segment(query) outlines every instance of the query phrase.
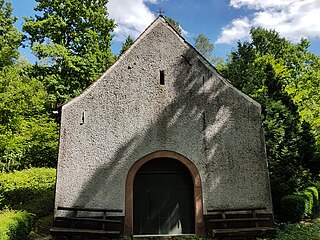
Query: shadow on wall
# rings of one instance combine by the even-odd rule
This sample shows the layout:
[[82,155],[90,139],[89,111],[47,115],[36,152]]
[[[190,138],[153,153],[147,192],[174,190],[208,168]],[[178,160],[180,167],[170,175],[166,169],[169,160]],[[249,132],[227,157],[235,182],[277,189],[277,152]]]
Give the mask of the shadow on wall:
[[[167,150],[178,151],[170,145],[177,143],[180,153],[195,163],[200,173],[206,193],[204,197],[220,193],[214,193],[220,183],[232,179],[235,183],[242,180],[236,178],[240,170],[235,162],[239,158],[245,158],[246,152],[251,148],[250,143],[243,143],[248,140],[242,138],[244,132],[250,130],[239,118],[250,122],[250,117],[256,118],[258,113],[251,105],[253,104],[212,73],[203,63],[193,49],[189,49],[176,65],[181,67],[171,66],[167,69],[180,69],[180,71],[172,71],[165,74],[172,74],[176,96],[165,108],[157,120],[153,122],[145,132],[138,133],[119,148],[113,158],[99,168],[82,189],[76,201],[73,206],[95,206],[93,199],[99,198],[102,193],[107,207],[110,202],[114,201],[114,195],[119,190],[114,188],[114,192],[105,192],[106,186],[110,186],[115,181],[122,181],[124,191],[125,178],[132,164],[140,158],[154,151],[161,150]],[[228,170],[230,174],[224,175],[218,174],[222,171]],[[141,154],[141,149],[148,149],[151,151]],[[118,180],[119,176],[123,176],[124,180]],[[217,203],[221,205],[226,204],[222,201]]]

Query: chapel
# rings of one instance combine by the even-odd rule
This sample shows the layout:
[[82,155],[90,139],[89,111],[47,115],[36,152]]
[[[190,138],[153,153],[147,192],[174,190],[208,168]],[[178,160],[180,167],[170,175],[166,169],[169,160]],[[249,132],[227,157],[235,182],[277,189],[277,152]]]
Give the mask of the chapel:
[[62,108],[59,153],[57,176],[55,206],[55,224],[51,231],[53,235],[76,234],[103,234],[131,236],[168,235],[183,235],[214,236],[230,234],[255,235],[273,232],[273,213],[260,104],[234,87],[230,81],[223,76],[160,15],[101,77],[94,82],[81,94],[67,103]]

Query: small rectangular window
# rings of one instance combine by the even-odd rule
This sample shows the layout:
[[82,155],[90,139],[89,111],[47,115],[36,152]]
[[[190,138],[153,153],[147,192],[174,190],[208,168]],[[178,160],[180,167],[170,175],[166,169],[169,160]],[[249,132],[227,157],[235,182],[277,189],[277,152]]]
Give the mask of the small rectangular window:
[[165,75],[164,70],[161,70],[160,73],[160,85],[164,85],[165,83]]
[[80,125],[83,125],[84,124],[85,116],[85,112],[82,112],[82,116],[81,120]]

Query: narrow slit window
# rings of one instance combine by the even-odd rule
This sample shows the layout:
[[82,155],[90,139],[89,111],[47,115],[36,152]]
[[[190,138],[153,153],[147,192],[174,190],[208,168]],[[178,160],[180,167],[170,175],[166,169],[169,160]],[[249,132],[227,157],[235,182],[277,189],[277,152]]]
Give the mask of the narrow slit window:
[[83,125],[84,124],[85,116],[85,112],[82,112],[82,116],[81,120],[80,125]]
[[160,85],[164,85],[165,83],[165,74],[164,70],[161,70],[160,73]]

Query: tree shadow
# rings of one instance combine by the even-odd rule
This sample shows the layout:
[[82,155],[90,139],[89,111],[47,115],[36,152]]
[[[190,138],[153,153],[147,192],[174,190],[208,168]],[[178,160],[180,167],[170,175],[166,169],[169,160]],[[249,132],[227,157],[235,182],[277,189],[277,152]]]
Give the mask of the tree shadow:
[[[76,141],[80,146],[77,151],[61,146],[58,170],[56,205],[125,209],[125,180],[131,166],[141,158],[153,152],[161,150],[174,151],[190,159],[197,167],[202,181],[204,210],[211,207],[218,208],[260,206],[265,206],[271,210],[271,204],[262,127],[260,117],[260,106],[235,88],[218,74],[214,68],[208,63],[189,45],[184,45],[182,50],[173,50],[180,47],[181,43],[177,44],[173,43],[172,57],[163,54],[169,54],[171,50],[165,50],[165,46],[170,45],[170,39],[164,40],[142,44],[144,39],[121,58],[115,66],[82,97],[77,100],[69,111],[78,114],[85,110],[88,117],[97,115],[97,120],[103,120],[105,125],[97,123],[84,123],[84,130],[78,130],[79,139],[69,139],[75,136],[68,136],[68,131],[61,133],[65,145],[69,141]],[[165,70],[165,85],[148,86],[158,80],[159,70]],[[120,104],[115,103],[105,102],[103,94],[117,95]],[[130,73],[130,77],[118,75],[125,71]],[[126,93],[122,89],[137,86]],[[108,113],[114,111],[111,115],[103,115],[103,108]],[[152,68],[154,73],[148,75],[148,68]],[[153,47],[156,55],[147,51]],[[155,30],[149,34],[161,34]],[[173,33],[161,32],[166,36]],[[147,65],[139,64],[147,61]],[[140,77],[145,72],[144,79]],[[152,90],[158,88],[158,93]],[[122,79],[128,81],[123,84]],[[103,88],[104,93],[98,91]],[[82,145],[85,140],[88,144]],[[110,109],[113,103],[114,108]]]

